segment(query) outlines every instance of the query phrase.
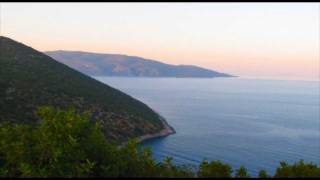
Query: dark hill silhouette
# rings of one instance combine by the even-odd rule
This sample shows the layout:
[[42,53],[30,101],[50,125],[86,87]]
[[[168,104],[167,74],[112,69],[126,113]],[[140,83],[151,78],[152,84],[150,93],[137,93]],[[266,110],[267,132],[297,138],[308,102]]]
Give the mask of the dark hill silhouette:
[[38,106],[48,105],[60,108],[67,108],[71,106],[75,107],[78,112],[88,111],[90,120],[94,122],[99,120],[102,125],[104,133],[108,140],[126,141],[130,137],[139,137],[152,134],[163,132],[168,126],[163,119],[146,105],[120,91],[102,83],[67,66],[40,52],[6,37],[0,36],[0,117],[0,121],[10,121],[16,123],[24,123],[33,124],[37,123],[38,119],[35,112]]

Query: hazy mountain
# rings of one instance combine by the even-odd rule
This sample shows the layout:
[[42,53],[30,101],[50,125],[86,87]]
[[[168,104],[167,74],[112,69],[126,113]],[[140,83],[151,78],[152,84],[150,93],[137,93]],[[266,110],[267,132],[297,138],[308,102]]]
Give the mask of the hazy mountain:
[[10,121],[16,123],[28,123],[35,124],[38,120],[35,111],[38,106],[47,105],[62,108],[66,108],[70,106],[74,106],[78,112],[89,111],[89,116],[91,121],[100,121],[103,127],[104,133],[109,140],[116,140],[125,141],[129,137],[135,137],[162,132],[167,127],[165,122],[153,111],[148,106],[137,100],[121,92],[73,69],[55,60],[50,57],[27,46],[0,35],[0,121]]
[[171,65],[163,63],[157,61],[134,56],[130,56],[114,54],[106,54],[85,52],[75,51],[60,51],[49,51],[45,52],[45,53],[58,61],[63,63],[69,66],[86,74],[94,76],[117,76],[140,77],[232,77],[231,75],[195,66],[189,65]]

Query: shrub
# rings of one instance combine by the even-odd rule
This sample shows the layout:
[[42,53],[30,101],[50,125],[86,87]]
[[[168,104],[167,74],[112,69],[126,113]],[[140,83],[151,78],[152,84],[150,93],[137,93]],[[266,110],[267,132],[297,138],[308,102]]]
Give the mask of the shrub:
[[268,178],[269,177],[266,172],[265,170],[260,170],[258,176],[260,178]]
[[[143,148],[138,152],[137,143],[134,139],[130,139],[125,145],[120,146],[116,143],[108,143],[102,133],[100,124],[89,121],[87,113],[77,114],[74,108],[70,108],[66,111],[49,107],[40,107],[37,112],[42,121],[36,126],[22,124],[11,124],[7,122],[0,123],[0,177],[231,177],[232,169],[230,165],[215,161],[209,162],[205,160],[200,163],[197,171],[193,170],[189,165],[175,165],[172,161],[172,157],[166,157],[162,162],[158,163],[152,158],[152,153],[150,148]],[[302,160],[291,165],[285,162],[281,162],[275,173],[274,177],[320,177],[320,167],[312,163],[305,164]],[[249,177],[245,166],[241,166],[236,170],[235,177]],[[268,177],[266,171],[262,170],[259,173],[259,177],[263,178]]]
[[316,167],[318,166],[312,163],[305,164],[303,160],[300,160],[300,161],[293,163],[295,164],[290,165],[283,161],[280,162],[280,165],[277,169],[275,174],[274,177],[320,177],[320,167]]
[[209,162],[205,160],[201,162],[199,166],[198,176],[201,177],[231,177],[232,169],[230,165],[221,163],[220,161],[213,161],[209,163]]
[[242,164],[239,169],[236,170],[236,174],[235,177],[238,178],[248,178],[249,176],[247,172],[247,170]]

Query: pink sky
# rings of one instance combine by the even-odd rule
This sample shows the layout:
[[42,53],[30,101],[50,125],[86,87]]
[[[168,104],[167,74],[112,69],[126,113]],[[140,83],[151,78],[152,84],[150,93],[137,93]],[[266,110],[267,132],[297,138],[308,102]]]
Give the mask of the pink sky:
[[267,77],[281,79],[302,79],[319,80],[320,72],[319,27],[320,3],[190,3],[103,3],[79,3],[75,4],[63,3],[1,3],[1,35],[7,36],[42,51],[51,50],[76,50],[133,55],[156,60],[171,64],[191,64],[244,77],[262,78]]

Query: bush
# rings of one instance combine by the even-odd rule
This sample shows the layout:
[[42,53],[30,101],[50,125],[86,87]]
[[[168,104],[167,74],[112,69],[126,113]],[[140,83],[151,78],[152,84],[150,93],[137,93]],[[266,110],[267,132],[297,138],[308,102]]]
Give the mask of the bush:
[[283,161],[280,162],[280,166],[277,169],[274,177],[320,177],[320,167],[316,167],[318,166],[312,163],[305,164],[303,160],[301,160],[291,165],[290,165]]
[[260,178],[268,178],[269,177],[266,172],[265,170],[260,170],[258,176]]
[[249,176],[247,172],[247,170],[242,164],[239,169],[236,170],[236,174],[235,177],[238,178],[248,178]]
[[130,139],[126,145],[120,147],[117,143],[110,144],[106,141],[99,124],[90,122],[86,113],[82,114],[75,113],[75,109],[71,108],[66,111],[49,107],[42,107],[38,109],[38,116],[42,119],[41,123],[34,127],[30,125],[3,123],[0,126],[0,176],[3,177],[165,177],[169,176],[174,177],[186,177],[191,176],[192,172],[185,168],[173,165],[168,159],[158,165],[152,157],[150,148],[143,148],[139,154],[134,139]]
[[96,164],[100,159],[99,154],[103,153],[106,148],[106,144],[102,133],[98,124],[91,124],[85,114],[80,115],[76,114],[74,108],[67,111],[56,110],[48,107],[43,107],[38,109],[38,115],[42,118],[42,122],[38,126],[34,127],[27,125],[14,125],[7,123],[2,124],[0,130],[1,143],[0,146],[0,154],[2,162],[1,171],[1,176],[17,177],[21,176],[26,177],[80,177],[89,176],[92,170],[96,168]]
[[[108,143],[102,133],[100,124],[89,121],[87,113],[77,114],[74,108],[71,108],[66,111],[49,107],[42,107],[37,110],[38,115],[42,120],[38,125],[34,126],[23,124],[11,124],[6,122],[0,123],[0,177],[231,177],[232,169],[230,165],[215,161],[209,162],[205,160],[200,163],[197,172],[187,165],[179,166],[172,163],[173,158],[169,157],[165,158],[162,162],[158,163],[152,158],[152,153],[150,148],[143,148],[138,153],[137,143],[134,139],[130,139],[127,144],[120,146],[116,143]],[[274,177],[320,177],[320,168],[311,163],[305,164],[302,160],[289,166],[286,162],[281,162],[275,173]],[[236,170],[236,177],[249,177],[246,168],[243,166]],[[268,177],[266,172],[261,170],[258,176],[263,178]]]
[[201,177],[231,177],[232,169],[230,165],[221,163],[220,161],[213,161],[209,163],[209,162],[205,160],[201,162],[199,166],[198,176]]

